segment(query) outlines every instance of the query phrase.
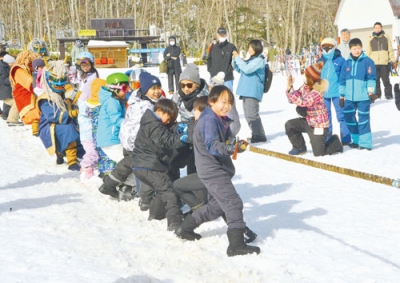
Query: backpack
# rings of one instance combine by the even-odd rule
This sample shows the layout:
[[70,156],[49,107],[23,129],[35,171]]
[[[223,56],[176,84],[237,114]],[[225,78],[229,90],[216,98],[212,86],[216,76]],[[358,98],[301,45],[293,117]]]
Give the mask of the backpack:
[[273,77],[273,73],[271,71],[268,63],[266,64],[265,65],[265,73],[264,88],[263,93],[267,93],[269,90],[270,89]]
[[159,68],[159,72],[162,73],[167,73],[168,71],[168,67],[167,63],[168,64],[166,59],[165,59],[160,63]]

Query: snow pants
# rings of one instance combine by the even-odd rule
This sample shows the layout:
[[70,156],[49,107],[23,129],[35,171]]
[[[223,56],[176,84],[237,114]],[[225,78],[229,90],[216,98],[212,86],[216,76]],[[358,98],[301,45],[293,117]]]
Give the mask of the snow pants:
[[345,121],[343,109],[339,106],[340,99],[339,97],[335,97],[333,98],[324,98],[324,103],[326,107],[328,112],[329,124],[330,124],[328,134],[328,138],[332,136],[333,132],[332,119],[332,109],[331,105],[333,104],[336,113],[337,121],[339,122],[340,126],[340,132],[341,142],[344,143],[350,143],[351,141],[351,137],[350,132]]
[[251,130],[252,136],[253,137],[265,137],[265,133],[259,113],[259,102],[257,99],[248,97],[243,97],[243,108],[245,117],[248,124]]
[[185,176],[185,177],[178,179],[173,182],[173,189],[184,202],[191,207],[192,211],[193,210],[197,209],[206,203],[207,203],[207,190],[205,186],[201,181],[196,173]]
[[328,128],[324,128],[322,135],[314,135],[314,128],[310,127],[306,119],[304,118],[296,118],[288,121],[285,124],[286,135],[287,135],[291,143],[295,149],[300,149],[306,146],[305,140],[302,133],[307,133],[309,137],[313,152],[314,156],[321,156],[325,155],[325,148],[328,132]]
[[201,181],[206,187],[208,191],[208,203],[195,210],[192,215],[197,225],[199,225],[205,222],[211,221],[225,214],[228,227],[228,230],[233,229],[244,229],[246,225],[243,219],[243,203],[231,181],[232,176],[226,172],[223,172],[218,178],[200,179]]
[[179,200],[177,194],[173,190],[172,183],[167,173],[158,171],[143,169],[136,169],[132,171],[142,184],[143,183],[155,189],[161,196],[162,201],[166,203],[166,215],[169,227],[171,224],[182,223],[182,213],[180,209]]
[[376,92],[375,94],[379,97],[377,98],[381,98],[382,90],[381,92],[380,80],[382,80],[384,87],[384,92],[385,96],[388,100],[393,98],[392,87],[389,76],[389,70],[387,65],[375,65],[376,69]]
[[132,170],[133,164],[132,160],[133,152],[129,151],[124,148],[123,149],[123,159],[119,160],[113,171],[111,172],[110,177],[111,178],[116,181],[120,182],[133,187],[136,187],[136,182],[135,177]]
[[[359,147],[370,149],[372,149],[372,135],[370,125],[370,100],[355,102],[349,100],[345,100],[344,111],[345,120],[351,134],[352,142],[359,145]],[[357,120],[356,113],[358,117]]]

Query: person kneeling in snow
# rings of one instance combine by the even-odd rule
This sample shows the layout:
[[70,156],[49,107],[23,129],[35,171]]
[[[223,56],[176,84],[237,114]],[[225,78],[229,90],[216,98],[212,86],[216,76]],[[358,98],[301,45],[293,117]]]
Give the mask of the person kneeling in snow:
[[314,156],[330,155],[339,152],[343,152],[343,147],[338,136],[334,135],[327,140],[329,128],[328,112],[324,103],[324,93],[328,87],[328,82],[321,78],[321,74],[323,63],[319,62],[306,68],[305,73],[305,84],[297,90],[292,89],[294,80],[292,76],[288,77],[286,94],[289,102],[298,105],[297,110],[301,117],[290,120],[286,122],[285,127],[286,133],[293,147],[289,152],[290,155],[298,155],[306,153],[307,149],[304,138],[302,134],[304,132],[309,135],[310,140]]
[[64,102],[67,83],[67,70],[62,60],[49,62],[43,70],[40,81],[43,92],[37,99],[37,106],[40,112],[39,135],[45,147],[50,155],[57,154],[57,164],[63,163],[62,157],[66,155],[69,170],[76,171],[80,170],[78,159],[79,133],[76,128],[76,118],[78,114],[78,110],[74,110]]

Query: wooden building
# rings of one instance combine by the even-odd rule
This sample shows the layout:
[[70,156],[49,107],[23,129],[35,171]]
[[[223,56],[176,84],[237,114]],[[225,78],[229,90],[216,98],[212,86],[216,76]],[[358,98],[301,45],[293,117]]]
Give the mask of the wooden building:
[[128,67],[128,57],[129,45],[124,41],[109,41],[89,40],[87,47],[88,51],[92,53],[95,58],[95,64],[96,68],[124,68]]

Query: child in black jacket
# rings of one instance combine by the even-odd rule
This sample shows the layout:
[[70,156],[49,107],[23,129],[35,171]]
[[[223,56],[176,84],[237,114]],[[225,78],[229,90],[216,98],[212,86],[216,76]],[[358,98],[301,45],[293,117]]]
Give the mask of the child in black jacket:
[[160,195],[163,202],[166,203],[166,213],[169,231],[173,231],[182,221],[182,214],[178,197],[172,187],[172,183],[168,174],[168,168],[171,151],[178,148],[183,147],[188,140],[187,132],[183,132],[181,136],[171,131],[170,127],[175,121],[178,114],[178,110],[176,104],[168,99],[162,99],[157,102],[154,107],[154,112],[148,109],[143,115],[140,122],[140,128],[137,134],[135,142],[135,147],[133,151],[133,172],[140,181],[153,188]]

